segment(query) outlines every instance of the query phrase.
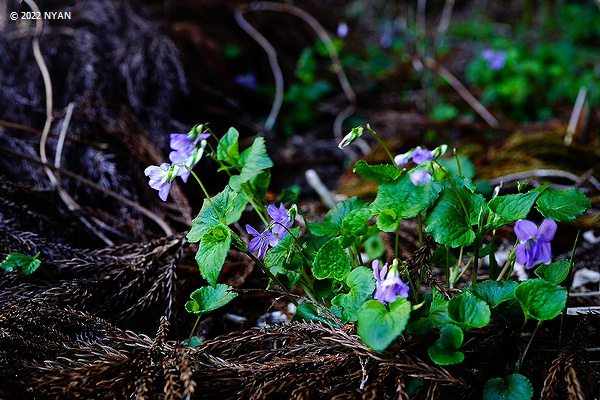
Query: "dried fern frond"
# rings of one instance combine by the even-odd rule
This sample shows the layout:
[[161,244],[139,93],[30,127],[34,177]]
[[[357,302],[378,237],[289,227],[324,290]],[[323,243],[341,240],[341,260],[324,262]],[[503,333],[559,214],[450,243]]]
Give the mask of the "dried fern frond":
[[589,319],[585,316],[575,327],[570,339],[559,355],[553,362],[545,379],[541,395],[541,399],[550,399],[567,398],[570,400],[583,400],[589,398],[592,392],[594,384],[590,378],[590,365],[587,351]]

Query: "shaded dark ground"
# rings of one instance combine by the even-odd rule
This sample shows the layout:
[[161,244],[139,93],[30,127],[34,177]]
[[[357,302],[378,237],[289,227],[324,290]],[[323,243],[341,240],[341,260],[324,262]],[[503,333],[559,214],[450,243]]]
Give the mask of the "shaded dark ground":
[[[231,304],[205,318],[198,331],[210,341],[199,351],[172,342],[186,338],[196,318],[183,311],[190,292],[202,284],[193,258],[195,247],[183,243],[183,235],[201,203],[201,192],[191,185],[172,188],[168,203],[162,203],[143,175],[144,167],[166,160],[170,132],[185,132],[196,123],[207,121],[218,135],[235,125],[248,143],[259,132],[265,136],[274,165],[272,190],[275,195],[290,184],[302,185],[301,205],[314,220],[327,211],[304,179],[304,170],[314,167],[328,187],[346,195],[374,196],[376,189],[357,180],[348,167],[362,150],[339,151],[333,129],[334,118],[348,103],[335,79],[330,77],[334,90],[322,101],[314,123],[287,137],[280,124],[268,131],[261,127],[270,107],[271,95],[258,94],[235,83],[235,76],[253,69],[261,83],[273,80],[264,52],[233,20],[234,3],[214,1],[39,1],[42,11],[72,11],[72,20],[46,21],[40,45],[52,81],[53,121],[46,148],[52,166],[58,147],[62,151],[59,169],[54,171],[63,189],[73,200],[69,208],[39,163],[39,142],[46,117],[44,84],[32,51],[33,24],[2,18],[0,49],[0,258],[11,252],[40,253],[44,269],[30,277],[1,273],[0,291],[0,398],[107,398],[173,398],[189,396],[208,398],[335,398],[393,398],[406,391],[411,377],[425,382],[420,398],[478,398],[481,388],[468,369],[444,369],[430,363],[426,351],[434,338],[412,339],[395,345],[382,357],[362,346],[351,326],[341,331],[313,325],[297,325],[246,332],[264,312],[288,309],[280,294],[252,290],[266,286],[266,279],[243,254],[231,252],[220,279],[242,292]],[[500,129],[490,129],[481,119],[462,119],[441,123],[432,121],[421,109],[424,93],[415,82],[411,101],[397,96],[398,81],[407,77],[405,64],[375,83],[351,80],[357,94],[356,117],[374,127],[394,152],[402,152],[416,145],[450,144],[471,158],[481,180],[530,169],[555,168],[598,177],[597,114],[591,114],[587,141],[564,147],[562,139],[571,109],[544,123],[518,124],[503,120]],[[572,372],[589,395],[598,376],[598,357],[584,349],[597,346],[598,317],[568,319],[567,346],[557,358],[555,324],[542,328],[522,372],[532,380],[537,393],[554,383],[558,398],[574,391],[575,382],[562,379]],[[313,43],[315,35],[300,19],[289,15],[264,12],[246,16],[276,47],[286,83],[292,79],[301,50]],[[554,245],[556,255],[569,252],[576,229],[598,229],[598,190],[582,179],[594,208],[574,224],[561,226]],[[313,14],[329,32],[335,32],[346,2],[328,1],[294,3]],[[508,327],[500,332],[478,331],[472,335],[490,335],[480,347],[465,350],[472,369],[483,368],[481,355],[513,339],[515,329]],[[221,190],[226,180],[208,159],[197,166],[213,194]],[[599,269],[598,246],[581,243],[575,268]],[[469,51],[468,46],[442,62],[459,77]],[[405,256],[417,249],[415,228],[408,222],[403,230]],[[385,154],[367,137],[365,158],[370,162],[385,162]],[[75,105],[63,146],[58,141],[71,101]],[[242,55],[232,60],[224,56],[228,45],[236,45]],[[597,297],[578,297],[572,305],[597,304]],[[6,12],[28,8],[17,1],[8,1]],[[246,316],[246,323],[231,322],[224,313]],[[510,10],[509,5],[493,14],[500,22]],[[457,15],[469,7],[470,3],[457,8]],[[166,315],[171,327],[158,322]],[[155,215],[151,220],[139,206]],[[512,235],[507,228],[499,237]],[[597,290],[591,283],[584,290]],[[435,138],[425,134],[435,129]]]

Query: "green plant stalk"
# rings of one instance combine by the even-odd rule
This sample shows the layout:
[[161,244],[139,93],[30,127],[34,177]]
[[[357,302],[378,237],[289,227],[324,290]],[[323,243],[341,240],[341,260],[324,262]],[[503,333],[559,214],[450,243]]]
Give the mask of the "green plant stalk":
[[355,243],[354,246],[354,250],[355,250],[358,263],[359,266],[364,264],[363,263],[362,256],[361,257],[360,249],[358,243]]
[[188,346],[190,345],[191,341],[195,331],[196,331],[198,325],[202,314],[199,314],[197,318],[195,323],[192,329],[188,338]]
[[513,349],[512,354],[511,360],[516,360],[517,367],[516,368],[516,372],[518,372],[521,366],[517,364],[520,359],[521,358],[517,359],[517,355],[519,343],[519,341],[526,325],[528,321],[528,319],[526,315],[523,323],[516,337]]
[[416,286],[419,288],[421,287],[421,284],[423,280],[425,271],[425,265],[422,265],[420,271],[419,278]]
[[450,286],[450,270],[451,266],[449,264],[449,253],[450,251],[448,247],[446,247],[446,280],[445,278],[446,287],[449,288]]
[[274,223],[279,225],[285,229],[287,233],[291,235],[292,239],[293,238],[296,245],[300,250],[302,254],[306,257],[308,261],[312,264],[314,261],[310,255],[304,248],[301,244],[299,240],[291,231],[291,230],[284,225],[277,221],[273,221]]
[[301,274],[301,278],[300,283],[303,289],[309,298],[316,303],[318,303],[317,297],[316,293],[313,292],[314,280],[307,274],[305,269],[303,268],[302,267]]
[[[460,269],[460,267],[462,263],[462,259],[464,247],[462,246],[460,247],[459,256],[457,260],[457,263],[455,268]],[[447,287],[452,288],[453,288],[456,282],[454,280],[450,281],[450,275],[452,275],[452,270],[451,268],[449,273],[447,273]]]
[[274,282],[284,291],[287,298],[296,306],[298,306],[298,302],[294,298],[288,290],[278,279],[269,269],[269,268],[264,265],[264,263],[255,256],[249,251],[247,250],[243,252],[250,257],[255,263],[259,265],[269,278]]
[[394,256],[394,258],[398,258],[399,250],[399,235],[400,225],[398,225],[397,229],[396,227],[395,237]]
[[565,306],[561,314],[559,333],[558,348],[559,352],[562,350],[563,332],[564,331],[565,317],[569,300],[569,295],[573,280],[574,274],[573,267],[576,248],[580,232],[580,229],[576,236],[571,255],[571,258],[569,268],[569,276],[565,286],[567,291],[567,297],[566,301]]
[[314,249],[318,248],[317,247],[314,238],[314,236],[311,231],[308,225],[309,225],[305,214],[302,209],[299,208],[299,212],[304,222],[304,226],[307,232]]
[[395,164],[394,158],[387,147],[384,143],[379,137],[375,131],[371,128],[369,124],[367,124],[366,127],[369,131],[376,139],[382,147],[390,159],[392,163],[392,165],[396,165],[398,169],[399,168],[401,168]]
[[[251,184],[247,183],[247,186],[246,186],[253,196],[248,199],[248,200],[262,221],[266,228],[269,224],[264,214],[266,212],[261,200],[258,197],[254,191]],[[259,204],[255,204],[257,203],[254,201],[258,201]]]
[[482,242],[482,241],[479,234],[477,236],[474,243],[474,250],[473,265],[472,284],[476,284],[477,282],[478,274],[479,254]]
[[222,217],[212,201],[211,197],[210,196],[199,178],[195,172],[194,172],[188,167],[184,165],[187,170],[192,174],[200,186],[206,198],[213,208],[218,217],[220,222],[225,226],[228,226],[225,219]]
[[521,365],[522,367],[523,362],[535,335],[542,322],[543,321],[538,321],[538,322],[524,350],[522,355],[521,356],[520,361],[517,365],[517,368],[516,373],[519,373],[520,369]]
[[498,268],[497,262],[495,256],[494,246],[495,234],[495,229],[492,234],[492,238],[490,244],[492,250],[488,256],[489,258],[489,263],[490,279],[495,281],[499,273]]
[[[511,274],[512,274],[512,269],[515,261],[515,257],[514,252],[515,252],[514,247],[513,249],[510,253],[507,261],[504,266],[502,270],[496,279],[496,281],[499,281],[503,279],[505,273],[510,270],[510,271],[506,279],[507,280],[509,279]],[[517,242],[515,245],[516,246]]]
[[454,150],[453,148],[453,154],[455,158],[457,163],[457,167],[459,175],[460,176],[462,177],[463,176],[462,173],[460,162],[458,155],[455,148]]
[[407,280],[408,280],[415,303],[418,303],[418,293],[412,280],[410,276],[410,273],[405,263],[406,262],[401,261],[402,267],[403,267],[403,271],[405,275]]
[[420,211],[417,215],[418,229],[419,245],[420,249],[423,245],[423,233],[422,229],[423,225],[422,218],[422,214]]

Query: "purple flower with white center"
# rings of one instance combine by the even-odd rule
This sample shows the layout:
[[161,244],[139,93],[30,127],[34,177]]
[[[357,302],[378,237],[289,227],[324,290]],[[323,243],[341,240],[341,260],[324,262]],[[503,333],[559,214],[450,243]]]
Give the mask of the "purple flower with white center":
[[502,50],[496,51],[488,48],[483,50],[481,54],[483,59],[487,60],[488,66],[491,70],[498,70],[503,68],[505,64],[507,56],[507,52]]
[[290,229],[293,223],[286,209],[282,203],[280,203],[279,208],[272,204],[268,206],[267,210],[269,215],[272,219],[271,225],[271,229],[277,238],[282,239],[287,232],[286,228]]
[[373,272],[376,282],[376,288],[374,298],[384,304],[395,302],[398,296],[405,298],[408,298],[409,294],[409,286],[400,279],[397,268],[397,263],[392,264],[392,266],[388,271],[388,265],[386,262],[380,271],[379,268],[379,261],[375,259],[372,263]]
[[173,181],[179,172],[180,168],[163,162],[160,166],[149,166],[144,170],[144,174],[150,178],[149,182],[149,186],[159,192],[159,196],[163,201],[167,200],[169,191]]
[[426,149],[423,149],[419,146],[413,150],[412,153],[412,159],[415,164],[419,165],[427,161],[430,161],[434,159],[432,152]]
[[258,251],[257,257],[263,259],[267,251],[269,246],[273,247],[277,245],[278,241],[277,237],[272,233],[266,230],[262,233],[260,233],[247,223],[246,228],[247,233],[254,236],[250,241],[248,245],[248,250],[251,252]]
[[427,170],[420,168],[419,169],[415,169],[413,170],[409,173],[409,177],[412,183],[416,186],[418,186],[426,183],[431,181],[432,180],[432,176]]
[[532,268],[540,264],[546,264],[550,263],[552,258],[550,241],[553,239],[558,225],[552,219],[545,219],[538,229],[535,223],[528,220],[520,220],[515,223],[514,231],[520,242],[516,247],[515,253],[517,262],[526,266],[526,268]]

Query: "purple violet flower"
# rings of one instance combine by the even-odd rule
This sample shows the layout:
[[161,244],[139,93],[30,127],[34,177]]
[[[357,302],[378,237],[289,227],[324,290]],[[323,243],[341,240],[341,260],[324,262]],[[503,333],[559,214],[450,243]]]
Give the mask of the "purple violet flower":
[[256,74],[253,72],[249,72],[249,73],[237,75],[234,79],[235,83],[243,87],[250,89],[255,89],[259,86],[258,85],[256,78]]
[[545,219],[538,229],[535,223],[528,220],[520,220],[515,223],[514,231],[520,242],[516,247],[515,253],[517,262],[526,266],[526,268],[532,268],[540,264],[547,264],[551,262],[552,255],[550,242],[554,237],[557,227],[556,222],[550,219]]
[[496,51],[492,49],[486,48],[481,53],[483,59],[487,60],[488,66],[491,70],[498,70],[503,68],[505,64],[507,56],[507,52],[503,50]]
[[149,182],[149,186],[159,192],[159,196],[163,201],[167,200],[169,191],[173,181],[179,172],[180,168],[163,162],[160,166],[149,166],[144,170],[144,174],[150,178]]
[[415,169],[413,170],[409,173],[409,177],[412,183],[416,186],[418,186],[431,181],[432,180],[432,176],[427,170],[420,168],[419,169]]
[[[197,134],[195,139],[192,139],[189,134],[170,134],[170,145],[173,150],[169,155],[170,161],[174,164],[181,164],[186,166],[191,169],[195,166],[202,156],[206,143],[204,140],[210,136],[209,132],[202,134]],[[182,166],[180,167],[178,174],[185,183],[189,179],[190,173],[186,167]],[[202,143],[201,144],[199,149],[198,142]]]
[[349,28],[346,22],[342,21],[340,22],[339,23],[337,29],[337,36],[341,38],[345,38],[347,36],[349,32]]
[[431,161],[434,158],[432,152],[426,149],[423,149],[419,146],[413,150],[412,155],[412,159],[415,164],[419,165],[427,161]]
[[277,237],[272,233],[266,230],[262,233],[260,233],[247,223],[246,228],[247,233],[254,236],[250,241],[248,245],[248,250],[251,252],[258,251],[257,257],[263,259],[269,246],[273,247],[277,245],[278,241]]
[[194,145],[191,140],[187,134],[177,133],[172,133],[170,136],[170,146],[173,150],[178,151],[184,152]]
[[384,304],[395,302],[398,296],[405,298],[408,298],[409,294],[409,286],[400,279],[398,272],[396,263],[392,264],[392,266],[388,271],[388,263],[385,263],[381,270],[379,270],[379,260],[373,260],[372,265],[373,272],[376,282],[376,288],[374,298]]
[[287,232],[286,228],[290,229],[293,223],[286,209],[282,203],[280,203],[279,208],[272,204],[268,206],[267,210],[269,215],[272,219],[270,226],[272,231],[278,239],[283,239],[283,238]]
[[394,161],[398,167],[405,165],[410,161],[411,157],[412,151],[410,151],[405,153],[396,155],[394,158]]

